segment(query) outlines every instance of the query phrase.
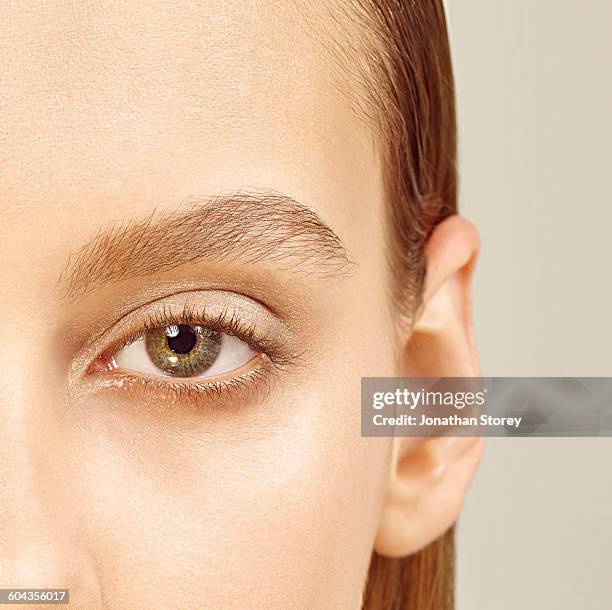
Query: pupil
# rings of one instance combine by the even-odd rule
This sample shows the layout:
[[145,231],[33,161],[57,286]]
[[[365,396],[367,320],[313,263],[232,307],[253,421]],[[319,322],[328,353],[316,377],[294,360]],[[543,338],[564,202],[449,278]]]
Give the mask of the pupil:
[[167,336],[167,342],[170,349],[176,353],[181,354],[185,354],[191,351],[195,346],[197,342],[197,335],[190,326],[184,325],[178,325],[178,333],[174,336]]

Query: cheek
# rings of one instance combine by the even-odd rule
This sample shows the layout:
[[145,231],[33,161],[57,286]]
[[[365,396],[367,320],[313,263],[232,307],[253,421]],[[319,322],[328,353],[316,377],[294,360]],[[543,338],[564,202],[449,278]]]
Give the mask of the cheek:
[[80,481],[69,504],[81,513],[72,516],[81,529],[78,536],[91,554],[94,565],[102,566],[105,598],[119,605],[129,589],[131,602],[154,608],[150,583],[155,581],[155,591],[180,606],[244,608],[247,601],[252,608],[342,607],[351,598],[357,602],[369,561],[386,472],[387,439],[360,439],[359,430],[358,392],[347,392],[343,382],[330,388],[317,383],[305,393],[287,393],[276,406],[287,413],[264,425],[208,423],[212,433],[175,435],[156,427],[141,427],[129,419],[101,419],[109,405],[90,403],[88,437],[81,437],[77,454],[69,459],[74,465],[71,479]]

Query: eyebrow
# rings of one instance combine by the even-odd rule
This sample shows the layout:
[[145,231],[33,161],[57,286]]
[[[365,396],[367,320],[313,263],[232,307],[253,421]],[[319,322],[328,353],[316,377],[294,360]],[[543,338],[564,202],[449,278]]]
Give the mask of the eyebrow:
[[86,294],[107,285],[172,269],[187,264],[230,261],[242,265],[272,263],[282,270],[291,270],[298,274],[315,274],[324,278],[346,275],[354,264],[350,254],[334,231],[308,207],[281,193],[268,191],[225,194],[209,198],[188,198],[175,210],[162,213],[156,209],[146,217],[108,226],[99,232],[92,240],[70,256],[58,282],[59,291],[65,299]]

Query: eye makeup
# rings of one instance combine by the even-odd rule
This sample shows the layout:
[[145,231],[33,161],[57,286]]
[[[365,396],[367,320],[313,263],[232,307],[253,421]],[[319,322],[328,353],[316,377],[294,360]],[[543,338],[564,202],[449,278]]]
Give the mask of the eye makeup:
[[[277,374],[301,360],[301,352],[297,347],[295,338],[285,323],[260,303],[236,293],[212,290],[208,291],[189,291],[162,298],[138,308],[124,316],[83,351],[77,366],[77,376],[91,390],[109,390],[128,393],[132,396],[136,393],[162,401],[187,399],[217,403],[252,401],[264,391],[269,391],[271,381]],[[225,366],[217,364],[225,349],[231,356],[224,359]]]

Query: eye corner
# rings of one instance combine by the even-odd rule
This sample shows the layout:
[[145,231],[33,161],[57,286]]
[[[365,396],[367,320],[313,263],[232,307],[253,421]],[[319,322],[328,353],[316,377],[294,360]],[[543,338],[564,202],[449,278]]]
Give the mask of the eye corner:
[[86,376],[87,375],[108,372],[115,370],[118,368],[114,360],[114,356],[112,352],[107,351],[97,356],[88,366],[85,371]]

